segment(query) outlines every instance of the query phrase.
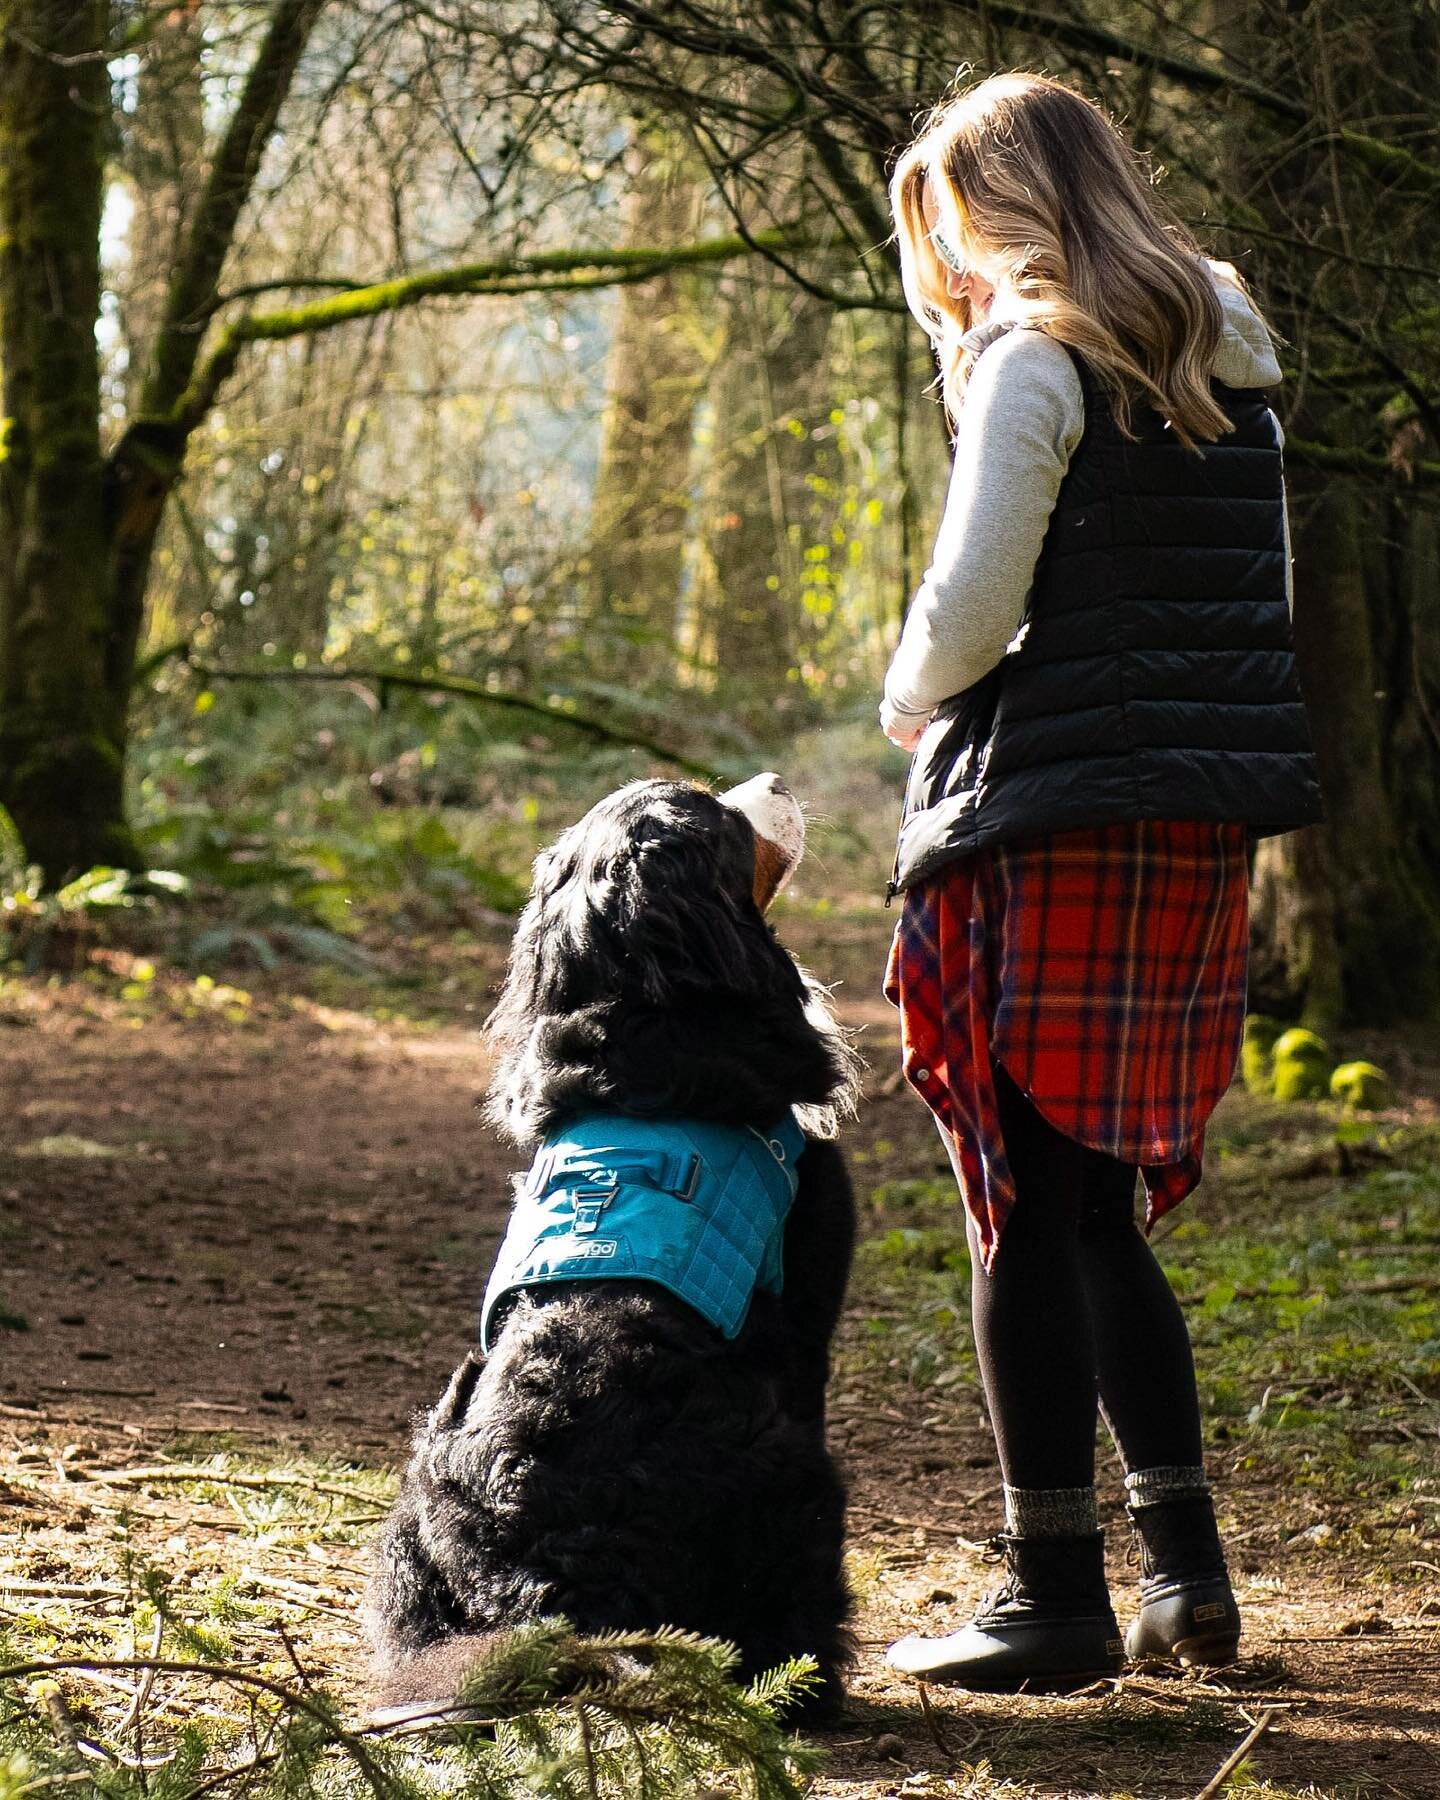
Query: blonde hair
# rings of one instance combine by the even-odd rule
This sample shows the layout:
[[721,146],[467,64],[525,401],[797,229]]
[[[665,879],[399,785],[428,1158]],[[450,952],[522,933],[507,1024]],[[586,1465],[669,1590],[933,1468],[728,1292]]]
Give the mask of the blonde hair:
[[889,189],[907,303],[935,348],[946,409],[953,425],[977,352],[961,344],[963,334],[979,322],[965,296],[952,296],[923,210],[927,181],[941,236],[975,272],[1003,276],[1018,296],[1017,318],[1081,353],[1107,390],[1119,430],[1133,439],[1132,408],[1142,398],[1168,419],[1177,440],[1192,451],[1233,428],[1211,393],[1209,374],[1222,334],[1222,308],[1196,240],[1156,193],[1139,157],[1096,105],[1052,78],[1016,71],[998,74],[940,104],[896,166]]

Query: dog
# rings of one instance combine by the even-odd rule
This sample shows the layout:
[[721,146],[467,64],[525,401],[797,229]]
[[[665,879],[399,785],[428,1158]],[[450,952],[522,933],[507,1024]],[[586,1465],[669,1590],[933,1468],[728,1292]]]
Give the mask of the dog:
[[[845,1486],[824,1442],[829,1345],[842,1308],[855,1234],[855,1203],[835,1130],[854,1105],[859,1063],[818,986],[781,946],[763,914],[803,854],[804,814],[777,775],[765,774],[719,797],[692,783],[646,779],[612,793],[539,857],[488,1036],[494,1052],[487,1118],[524,1153],[543,1152],[526,1177],[487,1293],[482,1334],[488,1350],[469,1354],[417,1432],[367,1602],[378,1719],[451,1706],[488,1644],[517,1623],[563,1615],[581,1633],[678,1627],[733,1643],[743,1679],[804,1653],[816,1659],[819,1680],[796,1714],[815,1724],[838,1716],[851,1646],[843,1555]],[[661,1233],[696,1230],[696,1187],[730,1156],[744,1178],[741,1235],[768,1206],[769,1239],[753,1256],[753,1292],[727,1266],[698,1298],[677,1277],[670,1244],[646,1247],[658,1205]],[[566,1208],[558,1239],[544,1207]]]

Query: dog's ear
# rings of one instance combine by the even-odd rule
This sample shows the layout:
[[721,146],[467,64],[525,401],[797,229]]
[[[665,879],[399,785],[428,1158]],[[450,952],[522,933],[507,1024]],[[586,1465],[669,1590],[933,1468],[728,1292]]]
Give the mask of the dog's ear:
[[755,839],[748,822],[734,815],[723,821],[720,842],[698,835],[661,833],[637,839],[614,869],[615,887],[596,926],[611,938],[616,953],[621,989],[652,1005],[666,1005],[686,994],[700,993],[757,998],[801,995],[799,972],[763,918],[754,898]]
[[453,1430],[462,1422],[468,1410],[473,1393],[484,1367],[484,1357],[472,1349],[454,1372],[445,1392],[430,1414],[429,1427],[438,1430]]

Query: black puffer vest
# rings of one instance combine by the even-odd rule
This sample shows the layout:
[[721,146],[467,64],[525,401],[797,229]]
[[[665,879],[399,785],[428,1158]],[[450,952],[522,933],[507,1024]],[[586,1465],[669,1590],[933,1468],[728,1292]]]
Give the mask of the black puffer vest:
[[1084,392],[1085,428],[1058,491],[1020,628],[998,665],[938,708],[912,760],[890,897],[949,861],[1016,837],[1135,819],[1200,819],[1244,822],[1252,839],[1319,822],[1324,816],[1294,657],[1286,597],[1282,463],[1275,422],[1262,390],[1211,386],[1234,429],[1196,454],[1178,445],[1157,411],[1137,403],[1129,442],[1117,429],[1105,391],[1082,356],[1070,350]]

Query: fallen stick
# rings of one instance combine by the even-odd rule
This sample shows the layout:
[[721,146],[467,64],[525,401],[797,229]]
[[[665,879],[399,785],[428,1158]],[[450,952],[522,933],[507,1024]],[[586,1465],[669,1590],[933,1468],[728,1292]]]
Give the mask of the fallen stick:
[[931,1704],[925,1683],[919,1683],[918,1690],[924,1721],[940,1753],[953,1768],[957,1759],[942,1730],[937,1716]]
[[116,1470],[89,1470],[77,1478],[113,1486],[128,1486],[159,1482],[204,1483],[262,1491],[275,1488],[296,1488],[319,1494],[375,1504],[382,1496],[337,1484],[324,1483],[305,1476],[276,1473],[254,1476],[230,1473],[193,1466],[164,1465]]
[[36,1581],[0,1575],[0,1592],[17,1596],[72,1599],[124,1598],[129,1590],[123,1586],[112,1584],[73,1584]]
[[1220,1791],[1228,1777],[1238,1769],[1254,1746],[1269,1728],[1272,1722],[1283,1709],[1271,1707],[1264,1710],[1250,1731],[1197,1796],[1195,1800],[1212,1800]]
[[153,1387],[126,1388],[90,1385],[66,1382],[58,1384],[41,1384],[40,1391],[55,1398],[155,1398],[158,1391]]
[[1440,1290],[1440,1277],[1430,1276],[1418,1277],[1392,1277],[1361,1281],[1343,1285],[1339,1291],[1346,1294],[1359,1294]]

